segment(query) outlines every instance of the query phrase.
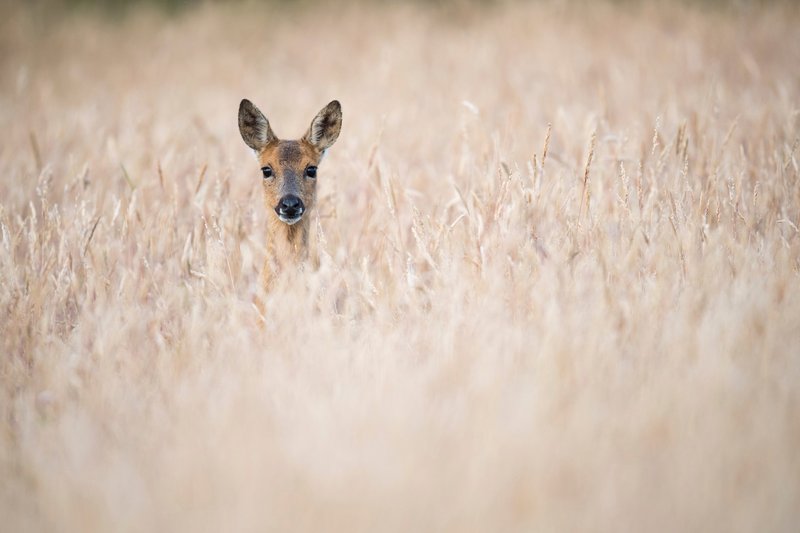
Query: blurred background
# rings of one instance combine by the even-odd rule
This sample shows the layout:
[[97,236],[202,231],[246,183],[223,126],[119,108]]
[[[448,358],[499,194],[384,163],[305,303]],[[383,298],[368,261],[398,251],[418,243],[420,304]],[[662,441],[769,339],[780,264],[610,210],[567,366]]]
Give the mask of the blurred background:
[[[220,2],[75,0],[0,3],[0,531],[698,531],[796,531],[800,518],[800,186],[798,158],[800,131],[800,6],[791,1],[460,1]],[[342,101],[343,131],[320,168],[313,236],[321,267],[286,280],[264,299],[266,320],[260,324],[253,303],[265,250],[261,172],[237,130],[237,108],[243,97],[259,106],[280,138],[298,138],[326,102]]]

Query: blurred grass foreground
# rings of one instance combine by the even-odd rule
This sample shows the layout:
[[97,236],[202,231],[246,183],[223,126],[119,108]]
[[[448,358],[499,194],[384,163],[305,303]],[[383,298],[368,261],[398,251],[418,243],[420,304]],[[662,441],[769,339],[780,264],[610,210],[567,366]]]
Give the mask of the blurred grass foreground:
[[[793,532],[800,523],[800,108],[800,10],[795,3],[542,2],[175,3],[106,7],[83,3],[3,3],[0,20],[0,530],[9,532],[402,531]],[[343,132],[319,170],[311,247],[320,265],[282,278],[264,300],[264,325],[252,303],[265,250],[265,223],[272,214],[261,202],[261,171],[237,132],[236,107],[245,96],[264,110],[279,137],[297,138],[322,106],[336,97],[344,108]]]

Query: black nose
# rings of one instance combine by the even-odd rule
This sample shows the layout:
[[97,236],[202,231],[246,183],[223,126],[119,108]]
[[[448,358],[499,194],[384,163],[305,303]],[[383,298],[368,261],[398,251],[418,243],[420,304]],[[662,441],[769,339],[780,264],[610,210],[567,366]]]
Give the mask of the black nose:
[[298,197],[294,195],[285,195],[280,201],[275,211],[281,216],[285,218],[292,219],[299,217],[304,211],[304,206],[302,200]]

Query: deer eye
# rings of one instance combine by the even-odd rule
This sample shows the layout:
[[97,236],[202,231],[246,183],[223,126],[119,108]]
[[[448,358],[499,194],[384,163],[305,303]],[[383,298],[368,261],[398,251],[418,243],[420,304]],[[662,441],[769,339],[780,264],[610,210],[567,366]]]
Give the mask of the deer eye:
[[273,177],[273,171],[271,167],[268,166],[261,168],[263,175],[264,178],[269,178]]
[[306,168],[306,176],[310,178],[316,178],[317,174],[317,167],[313,166],[310,166]]

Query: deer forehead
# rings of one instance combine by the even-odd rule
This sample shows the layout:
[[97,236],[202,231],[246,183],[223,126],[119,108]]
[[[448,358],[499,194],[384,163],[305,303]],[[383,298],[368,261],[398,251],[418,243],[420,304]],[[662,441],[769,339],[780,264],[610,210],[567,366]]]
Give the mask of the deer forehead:
[[259,157],[262,166],[272,166],[275,171],[281,168],[286,168],[298,170],[303,170],[308,164],[316,164],[319,159],[319,153],[310,144],[300,141],[279,141],[266,146]]

